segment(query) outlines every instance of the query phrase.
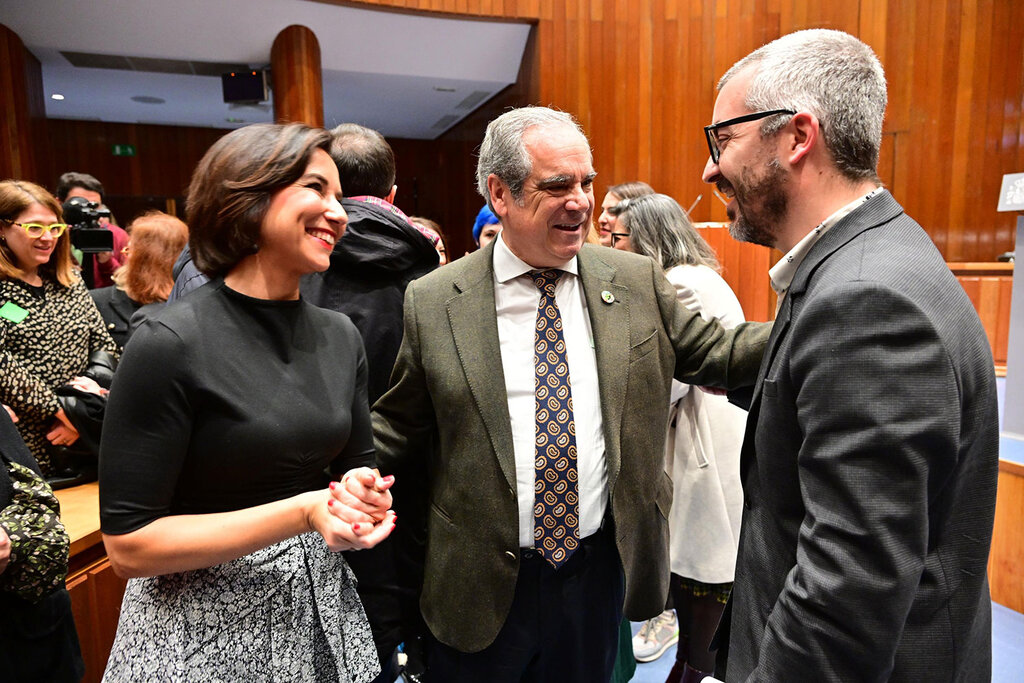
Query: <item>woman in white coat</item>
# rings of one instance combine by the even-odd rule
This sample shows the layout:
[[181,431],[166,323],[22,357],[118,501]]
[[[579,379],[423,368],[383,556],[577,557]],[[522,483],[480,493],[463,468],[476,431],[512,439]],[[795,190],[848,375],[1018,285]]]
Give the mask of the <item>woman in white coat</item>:
[[[742,507],[742,491],[739,473],[739,461],[746,414],[722,397],[673,381],[666,451],[666,468],[675,484],[670,519],[671,595],[679,620],[679,640],[676,663],[665,683],[695,683],[712,672],[715,654],[708,649],[719,620],[733,582]],[[656,194],[619,202],[617,231],[628,235],[619,238],[614,247],[648,256],[663,266],[667,279],[675,285],[679,300],[706,319],[717,318],[728,329],[744,321],[743,310],[731,289],[718,272],[719,266],[713,250],[698,233],[679,204],[668,195]]]

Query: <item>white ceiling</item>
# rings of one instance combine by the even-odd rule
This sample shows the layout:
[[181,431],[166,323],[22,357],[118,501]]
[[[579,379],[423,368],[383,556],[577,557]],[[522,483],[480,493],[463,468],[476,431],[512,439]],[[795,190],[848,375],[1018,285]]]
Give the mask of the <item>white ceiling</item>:
[[[258,108],[224,104],[219,77],[73,67],[60,51],[168,59],[244,64],[253,68],[268,67],[274,37],[292,23],[306,26],[316,34],[321,50],[325,126],[351,121],[375,128],[390,137],[433,139],[516,79],[530,28],[529,24],[439,18],[435,16],[360,9],[306,0],[0,0],[0,22],[15,32],[41,62],[48,117],[125,122],[232,128],[248,123],[273,121],[269,102]],[[163,104],[136,103],[133,95],[165,99]],[[471,108],[458,107],[472,93],[484,93]],[[49,98],[54,92],[66,96],[62,102]],[[434,126],[447,116],[447,126]]]

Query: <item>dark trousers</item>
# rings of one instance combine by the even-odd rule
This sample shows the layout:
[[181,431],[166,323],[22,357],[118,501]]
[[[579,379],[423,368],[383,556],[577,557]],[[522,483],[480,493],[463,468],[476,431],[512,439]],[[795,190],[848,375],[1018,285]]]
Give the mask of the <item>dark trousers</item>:
[[478,653],[462,653],[431,638],[428,654],[428,682],[433,683],[546,683],[597,683],[609,681],[614,667],[624,595],[624,578],[612,531],[608,527],[583,540],[579,548],[563,566],[556,570],[533,550],[521,550],[521,561],[514,599],[508,616],[494,643]]

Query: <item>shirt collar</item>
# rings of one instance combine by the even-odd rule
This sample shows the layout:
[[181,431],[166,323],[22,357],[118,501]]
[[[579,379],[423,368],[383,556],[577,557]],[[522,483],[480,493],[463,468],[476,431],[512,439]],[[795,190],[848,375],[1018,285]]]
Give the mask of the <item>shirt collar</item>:
[[[523,261],[513,253],[505,243],[501,233],[496,237],[492,256],[494,272],[497,282],[505,283],[532,271],[543,270],[548,270],[548,268],[539,269],[531,266]],[[573,258],[562,264],[552,267],[578,276],[578,260],[575,255]]]
[[817,241],[832,227],[882,190],[878,187],[840,208],[812,230],[785,255],[769,271],[770,282],[773,289],[780,297],[787,292],[799,266]]

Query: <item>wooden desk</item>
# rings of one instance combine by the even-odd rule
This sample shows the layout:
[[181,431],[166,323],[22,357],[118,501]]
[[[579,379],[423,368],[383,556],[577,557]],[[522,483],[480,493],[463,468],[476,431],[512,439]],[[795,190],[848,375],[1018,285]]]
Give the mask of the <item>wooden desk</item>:
[[100,681],[113,643],[126,581],[116,576],[106,556],[100,530],[98,494],[98,483],[92,483],[54,492],[61,504],[61,517],[71,539],[69,570],[66,586],[71,597],[72,607],[86,669],[85,682]]

